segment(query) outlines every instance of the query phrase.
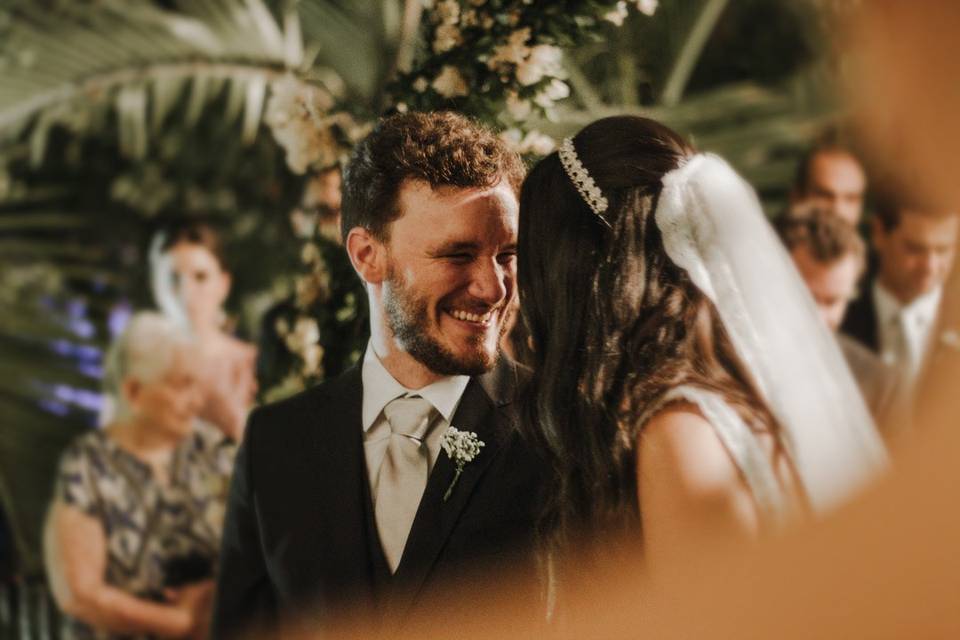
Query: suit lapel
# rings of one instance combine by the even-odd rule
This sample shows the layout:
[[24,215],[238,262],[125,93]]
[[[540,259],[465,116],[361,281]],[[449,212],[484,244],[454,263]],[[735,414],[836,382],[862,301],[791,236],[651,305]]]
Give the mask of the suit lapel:
[[860,297],[851,304],[842,324],[841,330],[848,335],[858,341],[876,354],[880,351],[879,342],[878,321],[873,299],[872,286],[868,285],[863,288]]
[[503,363],[490,373],[472,379],[466,388],[451,425],[462,431],[475,432],[484,445],[477,457],[463,466],[462,472],[448,499],[442,500],[455,477],[455,463],[442,450],[429,478],[399,566],[395,575],[398,588],[391,604],[391,618],[398,620],[403,618],[428,576],[477,484],[499,450],[499,429],[501,408],[510,402],[513,388],[511,381],[515,374],[512,365]]
[[365,500],[370,501],[362,439],[362,385],[359,367],[354,367],[324,387],[325,393],[317,398],[312,413],[316,425],[314,442],[316,466],[310,480],[314,487],[316,516],[321,521],[315,531],[324,532],[314,543],[316,552],[320,554],[324,573],[319,583],[330,586],[331,593],[325,594],[332,599],[341,599],[343,589],[359,591],[349,595],[353,598],[369,598],[372,605],[373,587],[372,562],[367,541]]
[[865,292],[864,297],[864,304],[862,313],[863,333],[867,346],[875,352],[879,352],[880,348],[878,318],[873,297],[872,288]]

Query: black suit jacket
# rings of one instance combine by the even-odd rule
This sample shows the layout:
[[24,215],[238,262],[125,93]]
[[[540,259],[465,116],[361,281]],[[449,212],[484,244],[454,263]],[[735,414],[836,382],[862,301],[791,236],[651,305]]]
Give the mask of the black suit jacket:
[[873,280],[868,280],[862,288],[860,294],[849,306],[840,328],[841,332],[852,338],[876,354],[880,351],[878,324],[873,293]]
[[491,372],[470,380],[451,423],[460,430],[475,431],[486,445],[474,461],[467,463],[448,501],[442,499],[455,474],[454,463],[442,452],[431,473],[401,561],[393,577],[387,569],[376,534],[362,439],[362,384],[359,366],[290,399],[257,409],[251,416],[234,471],[223,538],[213,623],[213,637],[232,637],[304,615],[320,628],[344,612],[382,619],[389,625],[400,623],[424,603],[436,602],[435,596],[466,586],[479,570],[511,565],[512,575],[534,588],[536,581],[532,550],[545,473],[539,459],[518,436],[513,398],[517,383],[517,367],[504,361]]

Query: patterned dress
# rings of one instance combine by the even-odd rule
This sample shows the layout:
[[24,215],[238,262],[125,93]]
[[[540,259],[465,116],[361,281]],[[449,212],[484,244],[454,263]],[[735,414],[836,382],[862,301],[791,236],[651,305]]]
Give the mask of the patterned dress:
[[[172,459],[169,485],[158,484],[147,465],[120,447],[103,430],[91,431],[76,439],[62,456],[55,486],[55,498],[96,518],[102,524],[107,544],[106,582],[137,597],[159,602],[163,601],[163,590],[212,577],[219,550],[229,480],[237,447],[213,427],[198,421],[194,433],[177,446]],[[80,621],[65,616],[63,638],[117,639],[129,637],[94,630]]]

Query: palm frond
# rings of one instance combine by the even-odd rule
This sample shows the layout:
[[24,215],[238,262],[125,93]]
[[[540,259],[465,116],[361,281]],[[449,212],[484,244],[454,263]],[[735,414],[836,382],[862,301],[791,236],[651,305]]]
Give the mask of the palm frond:
[[0,213],[0,234],[13,232],[24,233],[47,230],[55,231],[72,230],[83,228],[89,228],[92,224],[87,218],[70,213],[50,210],[33,210],[28,212]]
[[662,92],[660,101],[664,106],[671,107],[679,103],[688,82],[702,51],[720,16],[729,0],[703,0],[697,16],[671,66]]
[[342,78],[351,94],[358,104],[375,109],[390,74],[395,71],[400,57],[413,55],[409,50],[400,50],[410,34],[416,35],[420,14],[400,5],[420,4],[420,0],[356,0],[348,2],[315,0],[301,2],[298,7],[303,29],[304,40],[312,51],[306,58],[316,57],[317,63],[334,71]]
[[251,140],[262,115],[267,83],[290,70],[301,68],[304,62],[298,15],[291,11],[284,15],[280,26],[262,0],[199,0],[185,4],[183,11],[162,10],[143,0],[134,0],[48,11],[26,3],[12,10],[11,25],[0,53],[8,64],[0,89],[0,135],[15,139],[32,123],[31,154],[35,164],[42,160],[50,128],[57,123],[82,128],[82,119],[92,104],[116,110],[122,148],[131,156],[140,157],[146,153],[150,128],[157,130],[190,86],[188,119],[196,122],[206,105],[218,97],[217,84],[228,83],[227,118],[237,120],[243,112],[244,139]]

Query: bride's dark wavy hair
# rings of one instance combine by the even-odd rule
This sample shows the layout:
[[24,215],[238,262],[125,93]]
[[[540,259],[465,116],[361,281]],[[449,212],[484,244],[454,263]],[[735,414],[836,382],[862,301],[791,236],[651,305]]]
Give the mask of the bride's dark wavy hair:
[[578,156],[609,203],[602,222],[578,193],[555,152],[534,166],[522,186],[520,201],[518,279],[522,311],[531,337],[533,375],[521,398],[524,424],[552,459],[555,486],[544,519],[548,541],[562,545],[584,536],[620,532],[641,526],[638,509],[636,451],[640,417],[670,389],[684,383],[720,392],[754,429],[776,429],[755,386],[736,353],[712,303],[667,256],[654,216],[663,176],[695,151],[673,130],[643,117],[620,116],[601,119],[585,127],[573,139]]

